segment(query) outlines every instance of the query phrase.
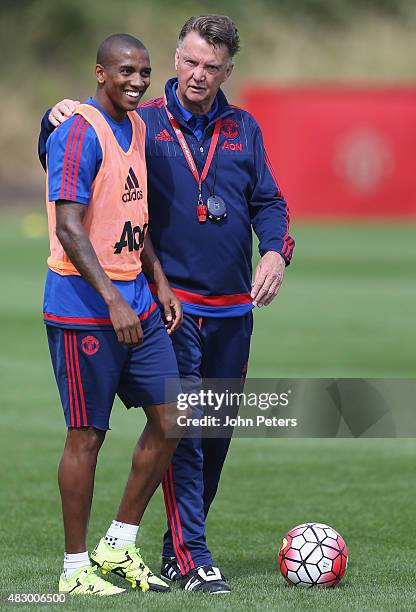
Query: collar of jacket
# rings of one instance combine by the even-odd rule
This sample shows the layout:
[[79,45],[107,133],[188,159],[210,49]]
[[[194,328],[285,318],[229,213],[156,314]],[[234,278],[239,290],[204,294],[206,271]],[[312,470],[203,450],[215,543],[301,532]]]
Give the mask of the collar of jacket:
[[[189,126],[184,119],[174,95],[172,91],[173,84],[177,82],[177,78],[175,77],[167,80],[165,87],[165,94],[169,110],[180,125],[190,130]],[[233,108],[229,106],[227,99],[221,89],[220,89],[217,94],[218,107],[216,112],[209,122],[207,126],[208,127],[212,125],[220,118],[233,114],[234,110]]]

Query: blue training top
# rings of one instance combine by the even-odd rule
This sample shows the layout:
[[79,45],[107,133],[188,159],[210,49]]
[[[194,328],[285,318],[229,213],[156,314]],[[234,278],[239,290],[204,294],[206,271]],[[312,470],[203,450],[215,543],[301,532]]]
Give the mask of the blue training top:
[[[103,156],[100,143],[93,127],[89,124],[81,138],[81,130],[71,131],[72,124],[77,117],[73,116],[52,133],[46,143],[49,201],[59,200],[62,185],[65,193],[71,194],[65,199],[86,205],[89,203],[92,184],[101,166]],[[48,269],[45,286],[43,311],[45,324],[69,328],[107,329],[112,325],[107,306],[96,290],[81,276],[64,276]],[[117,288],[138,315],[145,316],[151,309],[154,303],[145,275],[141,272],[134,281],[112,281]],[[91,104],[100,110],[106,119],[122,149],[128,152],[132,136],[132,125],[127,116],[120,124],[109,116],[97,102],[90,98],[84,103]],[[67,173],[63,173],[64,157],[68,146],[73,153],[73,159],[80,159],[75,171],[75,163]],[[67,184],[71,184],[71,189],[66,189]]]
[[261,131],[255,120],[248,112],[230,105],[220,89],[201,138],[189,121],[189,112],[180,105],[176,92],[177,78],[166,82],[165,93],[168,108],[180,126],[200,174],[204,166],[216,121],[222,119],[219,141],[207,177],[202,186],[203,202],[212,194],[222,197],[227,207],[227,217],[220,221],[198,222],[196,212],[198,185],[192,174],[166,112],[164,98],[157,98],[139,106],[138,112],[146,124],[146,157],[148,176],[149,229],[154,247],[172,287],[183,302],[185,312],[204,316],[227,317],[243,315],[252,308],[251,292],[252,228],[258,236],[260,255],[270,251],[278,251],[289,265],[295,241],[289,236],[289,215],[287,206],[277,183],[264,147]]

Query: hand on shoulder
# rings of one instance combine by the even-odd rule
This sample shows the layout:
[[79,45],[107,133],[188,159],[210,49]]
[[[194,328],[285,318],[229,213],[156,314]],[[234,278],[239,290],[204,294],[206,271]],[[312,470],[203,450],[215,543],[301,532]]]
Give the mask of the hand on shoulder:
[[76,108],[80,103],[79,101],[75,101],[71,99],[63,99],[63,100],[54,105],[49,114],[48,118],[50,122],[54,127],[58,127],[62,123],[72,116]]

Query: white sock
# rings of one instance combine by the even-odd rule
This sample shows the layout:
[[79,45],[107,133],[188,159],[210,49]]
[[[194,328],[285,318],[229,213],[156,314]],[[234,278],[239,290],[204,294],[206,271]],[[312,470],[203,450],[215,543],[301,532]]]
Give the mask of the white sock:
[[88,551],[79,553],[73,554],[64,553],[64,568],[63,573],[65,579],[69,579],[78,569],[85,566],[90,565],[90,561]]
[[113,548],[121,548],[129,546],[131,544],[135,543],[139,527],[138,525],[133,525],[113,520],[105,536],[106,543]]

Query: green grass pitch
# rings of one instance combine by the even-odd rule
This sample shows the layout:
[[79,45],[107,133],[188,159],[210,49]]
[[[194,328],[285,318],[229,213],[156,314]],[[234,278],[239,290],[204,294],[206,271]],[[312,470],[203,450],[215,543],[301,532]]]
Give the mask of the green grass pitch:
[[[258,440],[241,439],[233,441],[218,495],[208,521],[208,540],[216,562],[232,583],[233,593],[221,599],[174,590],[170,595],[132,593],[115,601],[77,600],[63,606],[70,610],[247,610],[416,610],[413,482],[416,453],[414,439],[312,439]],[[415,336],[416,286],[414,282],[416,258],[415,225],[355,226],[316,225],[295,227],[298,248],[292,267],[288,270],[280,298],[270,307],[257,310],[249,375],[253,377],[327,376],[415,377]],[[40,313],[47,246],[45,238],[31,238],[31,219],[23,226],[17,216],[2,216],[0,227],[0,259],[2,263],[0,380],[2,393],[0,418],[2,471],[1,518],[1,608],[10,609],[5,600],[8,593],[55,593],[62,562],[63,540],[56,470],[66,432],[53,378]],[[345,580],[336,589],[304,591],[286,586],[277,569],[277,552],[282,537],[289,528],[304,521],[326,522],[342,533],[349,547],[350,561]],[[143,421],[139,410],[127,413],[117,401],[113,411],[112,427],[100,456],[88,544],[92,547],[113,518],[129,467],[130,453]],[[146,561],[157,572],[160,561],[160,543],[165,524],[162,496],[159,490],[145,514],[139,539]]]

